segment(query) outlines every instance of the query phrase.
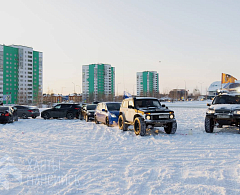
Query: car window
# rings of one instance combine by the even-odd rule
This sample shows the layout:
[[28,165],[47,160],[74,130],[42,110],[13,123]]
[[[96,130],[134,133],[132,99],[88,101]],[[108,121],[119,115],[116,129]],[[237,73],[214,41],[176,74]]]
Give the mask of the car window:
[[9,110],[9,107],[0,107],[0,111],[4,111]]
[[96,109],[96,105],[87,105],[87,110],[95,110]]
[[129,106],[135,107],[134,106],[133,101],[131,100],[129,100],[128,105]]
[[150,107],[161,107],[160,102],[158,100],[150,99],[139,99],[135,100],[135,107],[137,108],[141,108],[145,107],[143,108],[147,107],[145,108]]
[[120,108],[120,104],[118,103],[107,103],[107,109],[110,111],[118,111]]
[[215,97],[215,99],[214,99],[212,104],[240,104],[240,96],[233,96],[222,95]]
[[61,108],[71,108],[73,106],[69,104],[63,104],[62,103]]
[[61,105],[58,105],[53,108],[57,109],[60,109],[61,107]]

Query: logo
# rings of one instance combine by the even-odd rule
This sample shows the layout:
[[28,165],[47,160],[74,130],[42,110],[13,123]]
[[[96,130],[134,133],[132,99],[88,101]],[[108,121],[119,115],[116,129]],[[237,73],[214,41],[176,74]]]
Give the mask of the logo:
[[7,155],[4,156],[4,157],[0,159],[0,186],[2,186],[6,189],[8,190],[9,188],[9,182],[7,178],[8,175],[11,175],[17,180],[21,183],[22,181],[22,173],[18,168],[14,166],[14,160],[10,157]]

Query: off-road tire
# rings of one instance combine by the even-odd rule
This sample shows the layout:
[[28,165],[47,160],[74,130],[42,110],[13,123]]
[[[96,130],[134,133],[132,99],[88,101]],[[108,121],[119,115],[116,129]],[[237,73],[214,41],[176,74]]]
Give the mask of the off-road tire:
[[89,122],[89,119],[87,115],[86,114],[85,121],[88,122]]
[[46,119],[50,119],[50,114],[46,112],[47,113],[43,113],[42,118],[44,118],[46,121]]
[[99,124],[99,122],[96,117],[97,116],[94,116],[94,120],[95,124]]
[[205,131],[208,133],[213,133],[214,127],[214,122],[212,118],[210,118],[206,117],[205,120]]
[[66,117],[68,117],[66,118],[70,120],[74,119],[74,117],[73,113],[69,112],[70,113],[67,113]]
[[21,119],[27,119],[28,118],[26,114],[24,112],[21,117],[23,118]]
[[118,121],[118,125],[120,130],[127,131],[128,127],[128,126],[129,125],[125,124],[125,120],[123,116],[124,115],[120,115]]
[[136,135],[139,135],[144,136],[146,133],[146,125],[143,119],[139,117],[136,117],[134,120],[134,125],[133,123],[134,129],[134,131]]
[[107,117],[106,116],[105,123],[108,127],[110,126],[109,122],[109,118]]
[[79,120],[83,120],[83,118],[82,114],[79,114]]
[[175,133],[177,129],[177,122],[175,121],[176,122],[168,123],[166,127],[164,127],[164,130],[166,134],[175,134]]

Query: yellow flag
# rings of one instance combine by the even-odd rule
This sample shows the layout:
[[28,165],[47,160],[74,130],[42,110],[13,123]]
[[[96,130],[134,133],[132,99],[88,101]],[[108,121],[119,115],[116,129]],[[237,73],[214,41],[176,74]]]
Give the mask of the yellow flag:
[[222,84],[225,83],[235,83],[236,80],[238,80],[234,77],[228,74],[222,73],[222,82],[221,80]]

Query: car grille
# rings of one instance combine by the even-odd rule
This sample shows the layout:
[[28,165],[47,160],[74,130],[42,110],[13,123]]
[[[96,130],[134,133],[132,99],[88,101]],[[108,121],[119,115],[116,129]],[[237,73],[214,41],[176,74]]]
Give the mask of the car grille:
[[151,120],[162,120],[169,119],[169,115],[167,114],[163,114],[159,115],[153,115],[151,116]]
[[215,113],[222,114],[226,114],[231,113],[231,110],[215,110]]

